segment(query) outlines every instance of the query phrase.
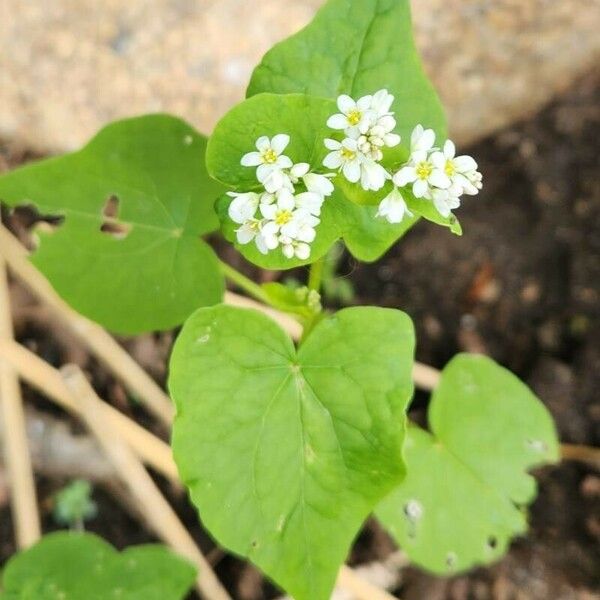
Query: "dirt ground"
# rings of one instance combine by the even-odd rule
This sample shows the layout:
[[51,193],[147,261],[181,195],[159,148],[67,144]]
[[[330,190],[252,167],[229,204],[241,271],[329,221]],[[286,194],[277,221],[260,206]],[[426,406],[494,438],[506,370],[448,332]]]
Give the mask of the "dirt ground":
[[[355,288],[352,303],[400,307],[414,318],[418,332],[418,359],[441,368],[458,350],[485,352],[510,368],[531,385],[554,414],[562,441],[600,446],[600,136],[600,80],[590,76],[535,117],[466,149],[477,158],[486,183],[480,196],[467,199],[459,213],[465,234],[459,239],[441,228],[422,222],[378,263],[366,266],[344,256],[338,271]],[[540,495],[531,510],[531,531],[527,538],[515,542],[509,554],[499,564],[450,579],[434,578],[414,568],[406,568],[396,594],[404,600],[588,600],[600,598],[600,475],[580,465],[567,463],[538,472]],[[30,307],[22,289],[13,284],[12,291],[20,307],[16,314],[18,340],[55,365],[74,360],[86,368],[98,390],[122,409],[143,418],[128,402],[125,392],[70,339],[60,336],[44,314]],[[264,600],[278,595],[252,567],[215,549],[186,500],[160,482],[215,565],[217,572],[237,600]],[[154,540],[108,491],[98,488],[93,492],[100,513],[87,527],[119,547]],[[159,382],[166,377],[166,360],[174,333],[127,340],[126,346]],[[351,560],[362,563],[387,556],[394,546],[374,522],[369,522],[357,542]],[[66,481],[38,477],[38,488],[46,531],[58,528],[51,516],[52,496]],[[9,509],[0,484],[0,564],[14,552]],[[27,151],[14,144],[0,144],[0,170],[33,158]],[[414,418],[423,418],[427,398],[418,394],[412,408]],[[59,415],[29,389],[25,394],[39,409]],[[240,261],[227,250],[223,250],[228,260]]]

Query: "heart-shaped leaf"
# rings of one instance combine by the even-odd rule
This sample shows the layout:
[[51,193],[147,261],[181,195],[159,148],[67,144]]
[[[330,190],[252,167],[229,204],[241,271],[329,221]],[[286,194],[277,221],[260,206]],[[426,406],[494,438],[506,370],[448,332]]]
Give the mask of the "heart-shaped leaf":
[[2,575],[3,600],[54,600],[58,599],[105,600],[112,599],[131,600],[183,600],[195,580],[196,574],[194,567],[162,546],[152,545],[133,547],[119,553],[101,539],[91,534],[57,532],[46,536],[33,547],[13,557],[8,563]]
[[444,369],[440,383],[434,392],[429,409],[431,434],[413,425],[409,428],[404,452],[408,473],[407,478],[376,508],[377,515],[413,562],[435,573],[448,574],[493,561],[503,554],[512,538],[526,530],[526,516],[523,509],[535,496],[535,479],[526,472],[533,467],[557,460],[559,455],[557,437],[551,417],[543,405],[518,378],[485,356],[458,355]]
[[[333,101],[296,94],[286,95],[260,94],[249,99],[233,108],[219,123],[209,141],[207,152],[207,168],[213,177],[237,191],[260,190],[260,185],[256,178],[256,169],[242,166],[239,161],[244,154],[253,150],[257,139],[263,135],[271,137],[282,132],[290,135],[291,141],[285,152],[294,163],[308,162],[315,171],[324,172],[322,161],[327,151],[322,141],[332,133],[326,126],[327,119],[336,109]],[[287,269],[312,262],[324,255],[337,239],[343,238],[351,253],[359,260],[372,261],[377,259],[419,219],[407,217],[402,223],[393,225],[376,216],[377,206],[359,204],[348,199],[339,175],[334,181],[337,190],[324,202],[315,240],[311,245],[311,257],[307,260],[285,258],[280,249],[262,255],[253,243],[242,245],[237,243],[235,232],[238,226],[228,217],[228,208],[232,199],[225,195],[217,202],[217,211],[221,220],[224,234],[249,261],[264,268],[273,269]]]
[[348,94],[356,98],[386,87],[396,98],[394,105],[398,126],[405,148],[408,143],[412,129],[419,123],[434,129],[441,140],[446,136],[445,119],[442,106],[422,67],[412,36],[409,0],[328,0],[311,23],[295,35],[278,44],[268,52],[254,72],[247,93],[248,97],[265,92],[282,94],[301,93],[335,100],[341,94]]
[[297,351],[289,337],[271,319],[255,311],[220,306],[198,310],[186,323],[176,343],[171,360],[169,386],[178,410],[173,432],[174,455],[183,481],[187,484],[204,523],[219,542],[232,551],[248,558],[298,600],[328,600],[339,568],[356,533],[374,505],[402,479],[404,472],[401,454],[405,428],[405,409],[412,393],[411,371],[413,362],[414,335],[411,320],[400,311],[366,307],[346,309],[320,322]]
[[106,127],[80,152],[26,166],[0,177],[0,199],[12,206],[33,203],[40,212],[64,217],[64,222],[54,233],[41,235],[41,245],[32,258],[61,296],[78,311],[116,332],[127,334],[169,328],[179,324],[197,308],[221,302],[224,286],[214,251],[199,237],[219,227],[213,203],[224,189],[209,178],[204,167],[206,140],[181,120],[165,115],[151,115],[117,122]]

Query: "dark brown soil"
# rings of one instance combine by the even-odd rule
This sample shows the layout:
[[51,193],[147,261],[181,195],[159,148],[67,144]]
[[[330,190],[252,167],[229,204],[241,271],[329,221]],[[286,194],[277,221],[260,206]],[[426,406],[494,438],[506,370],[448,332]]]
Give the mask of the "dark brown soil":
[[[483,351],[510,368],[535,389],[556,418],[562,441],[600,446],[600,161],[600,89],[597,79],[588,78],[530,121],[515,126],[467,150],[477,158],[486,181],[482,195],[466,200],[459,214],[465,233],[461,239],[438,227],[422,222],[377,264],[357,264],[345,256],[339,273],[353,283],[356,303],[400,307],[414,318],[418,332],[418,359],[440,368],[458,351]],[[563,600],[600,598],[600,475],[578,464],[567,463],[539,472],[540,496],[531,509],[532,530],[527,538],[516,542],[507,557],[495,566],[451,579],[435,578],[413,568],[406,569],[397,594],[405,600]],[[75,346],[70,348],[43,319],[23,316],[18,329],[19,339],[55,365],[73,359],[89,371],[99,391],[122,408],[141,418],[141,412],[130,406],[122,388]],[[217,571],[237,600],[259,600],[276,597],[275,590],[266,584],[254,568],[218,551],[200,527],[188,502],[161,483],[186,523],[216,564]],[[88,527],[120,547],[154,539],[106,490],[96,489],[94,496],[99,505],[99,515]],[[163,380],[172,333],[129,341],[128,348],[159,382]],[[393,549],[389,539],[371,522],[358,540],[352,558],[359,563],[383,557]],[[9,510],[0,488],[0,562],[14,552]],[[66,482],[39,478],[38,483],[46,531],[56,528],[50,514],[52,494]],[[33,158],[13,145],[0,145],[0,170]],[[423,418],[427,397],[418,395],[413,405],[414,416]],[[30,391],[26,394],[40,406],[40,399]]]

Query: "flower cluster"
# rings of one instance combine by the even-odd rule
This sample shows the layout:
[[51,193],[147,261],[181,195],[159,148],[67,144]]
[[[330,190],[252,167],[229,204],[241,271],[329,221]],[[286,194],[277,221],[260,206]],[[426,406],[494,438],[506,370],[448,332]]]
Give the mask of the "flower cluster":
[[[327,127],[342,134],[337,139],[325,138],[324,143],[329,152],[323,160],[324,167],[339,173],[350,182],[358,184],[366,191],[378,192],[391,180],[393,188],[379,204],[377,215],[391,223],[399,223],[407,216],[412,216],[402,191],[410,189],[414,197],[430,201],[441,216],[447,218],[459,207],[462,194],[476,195],[482,187],[482,176],[474,159],[468,155],[457,156],[453,142],[447,139],[441,147],[435,146],[435,132],[418,124],[411,134],[409,159],[395,171],[390,172],[381,164],[384,149],[396,147],[402,139],[394,131],[397,125],[391,108],[395,97],[384,89],[356,100],[346,95],[339,96],[337,103],[339,111],[327,120]],[[290,136],[279,133],[270,139],[265,135],[256,140],[256,150],[242,156],[241,164],[246,167],[256,167],[256,177],[262,188],[260,192],[228,193],[233,199],[229,207],[229,216],[239,227],[235,230],[239,244],[255,243],[259,251],[264,254],[280,247],[285,257],[306,260],[310,255],[310,244],[314,241],[323,203],[335,191],[331,179],[336,173],[312,173],[308,163],[295,163],[284,153],[290,142]]]
[[413,195],[417,198],[424,198],[432,201],[440,215],[444,217],[449,217],[452,210],[460,206],[460,198],[463,194],[476,195],[482,187],[482,175],[477,170],[477,162],[469,155],[456,156],[455,144],[450,140],[446,140],[441,150],[435,147],[435,132],[431,129],[424,129],[421,125],[417,125],[411,134],[411,153],[408,161],[392,178],[395,186],[400,187],[411,185]]
[[243,166],[256,168],[256,178],[263,188],[261,192],[229,193],[233,199],[228,210],[230,218],[240,226],[235,230],[239,244],[247,244],[253,241],[260,252],[264,254],[281,246],[283,254],[288,258],[308,259],[310,255],[310,245],[314,240],[323,202],[334,190],[328,174],[311,173],[308,163],[295,164],[283,153],[291,140],[287,134],[279,134],[270,139],[264,135],[256,141],[256,151],[245,154],[240,161]]
[[395,97],[383,89],[372,95],[365,96],[356,101],[346,95],[341,95],[336,104],[341,112],[330,117],[327,122],[328,127],[335,130],[342,130],[346,137],[341,141],[325,139],[325,146],[331,151],[323,161],[325,167],[341,171],[346,179],[353,183],[360,183],[364,190],[377,191],[384,186],[390,175],[380,163],[383,157],[382,148],[398,146],[401,137],[393,132],[396,126],[396,121],[390,109]]

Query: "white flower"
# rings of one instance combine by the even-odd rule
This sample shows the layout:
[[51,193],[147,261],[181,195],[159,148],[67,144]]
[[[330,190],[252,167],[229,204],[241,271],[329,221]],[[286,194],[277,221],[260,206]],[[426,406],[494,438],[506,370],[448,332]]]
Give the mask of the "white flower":
[[390,177],[387,171],[379,164],[373,160],[367,157],[363,157],[361,161],[361,185],[364,190],[369,191],[369,190],[376,191],[382,188]]
[[[309,243],[313,241],[316,233],[314,228],[321,222],[305,208],[296,208],[296,197],[288,190],[281,190],[273,204],[260,204],[260,210],[267,223],[262,226],[262,233],[268,247],[272,244],[273,237],[279,233],[297,240]],[[301,195],[309,206],[315,197],[310,192]],[[310,198],[305,197],[309,194]]]
[[279,237],[278,235],[280,227],[273,221],[268,221],[262,223],[259,235],[256,238],[256,244],[258,248],[263,254],[267,254],[268,251],[276,249],[279,244]]
[[424,129],[422,125],[418,124],[414,129],[411,135],[411,154],[419,151],[423,151],[427,152],[431,150],[435,141],[435,132],[431,129]]
[[435,207],[442,217],[448,218],[451,214],[452,210],[460,207],[460,201],[459,197],[462,192],[462,188],[454,186],[448,189],[433,189],[431,195]]
[[241,225],[241,227],[236,230],[236,235],[238,243],[244,245],[254,241],[259,251],[263,254],[267,254],[269,249],[264,239],[262,228],[264,222],[254,218],[248,220]]
[[331,139],[324,139],[325,146],[332,151],[324,158],[323,165],[328,168],[331,169],[341,170],[348,181],[355,183],[359,181],[361,177],[361,165],[357,141],[350,138],[346,138],[341,142]]
[[334,190],[334,186],[330,180],[330,177],[334,174],[327,174],[307,173],[303,178],[307,191],[326,197],[330,196]]
[[304,210],[300,209],[294,212],[292,217],[288,223],[281,227],[281,234],[301,242],[309,243],[313,242],[316,236],[316,226],[321,222],[318,218]]
[[324,202],[324,197],[320,194],[312,192],[304,192],[296,195],[294,198],[296,208],[304,211],[315,216],[320,216],[321,208]]
[[385,89],[382,89],[373,94],[370,107],[375,114],[377,118],[387,116],[393,114],[390,110],[395,97]]
[[282,246],[282,251],[285,257],[289,259],[296,257],[301,260],[307,260],[310,256],[310,248],[309,244],[295,240],[286,236],[280,236],[279,240]]
[[356,101],[347,95],[339,95],[337,102],[340,113],[332,115],[327,122],[327,126],[335,130],[345,130],[347,134],[354,131],[364,134],[370,126],[372,117],[371,110],[371,106],[372,96],[365,96]]
[[385,88],[372,95],[365,96],[356,101],[346,95],[339,96],[338,103],[341,113],[331,116],[326,124],[333,129],[343,129],[347,137],[341,142],[330,139],[325,140],[326,147],[331,151],[322,163],[329,168],[341,170],[348,181],[355,183],[359,182],[366,191],[381,189],[390,177],[386,170],[378,164],[383,158],[383,147],[396,147],[400,142],[400,136],[394,133],[396,122],[390,109],[395,98]]
[[326,197],[330,196],[334,192],[334,187],[329,178],[335,174],[319,174],[310,172],[310,165],[307,163],[296,163],[289,171],[289,176],[292,186],[293,192],[293,185],[297,184],[301,179],[306,187],[307,191]]
[[462,192],[471,195],[476,195],[481,187],[481,174],[477,172],[477,164],[473,158],[467,155],[455,156],[456,152],[455,145],[451,140],[447,140],[444,145],[443,150],[434,152],[431,156],[431,161],[437,169],[441,170],[452,180],[452,185],[462,188]]
[[[282,189],[277,195],[275,200],[260,204],[260,212],[264,218],[275,223],[279,229],[286,224],[292,219],[294,210],[296,208],[293,194],[288,189]],[[270,195],[267,195],[270,201]]]
[[[478,171],[474,170],[466,173],[464,175],[474,188],[467,188],[463,190],[466,194],[470,195],[474,195],[478,193],[483,187],[482,180],[482,174]],[[471,190],[474,189],[475,191]]]
[[441,168],[435,165],[432,160],[432,148],[435,141],[435,133],[430,129],[424,130],[421,125],[417,125],[411,134],[411,152],[408,163],[394,175],[393,181],[396,186],[403,187],[411,183],[413,194],[418,198],[431,198],[432,189],[437,188],[446,189],[452,185],[451,178],[444,172],[443,165]]
[[391,193],[381,201],[378,208],[377,217],[383,217],[390,223],[399,223],[404,219],[405,215],[412,217],[413,215],[408,208],[402,195],[398,188],[394,187]]
[[256,145],[257,151],[250,152],[244,155],[241,160],[242,166],[251,167],[257,166],[257,178],[262,184],[274,172],[289,168],[293,165],[291,159],[283,154],[290,141],[289,135],[285,134],[277,134],[271,140],[266,136],[262,136],[257,140]]
[[445,189],[451,186],[451,179],[441,170],[436,168],[424,151],[419,151],[412,154],[410,163],[402,168],[394,175],[393,180],[394,184],[399,187],[403,187],[409,183],[413,183],[412,190],[416,198],[429,197],[433,188],[438,188]]
[[279,168],[271,168],[273,169],[262,171],[259,177],[257,170],[257,176],[259,180],[263,185],[266,191],[271,194],[274,194],[285,188],[293,192],[293,186],[287,173]]
[[234,199],[230,204],[228,208],[228,213],[230,217],[235,223],[242,224],[254,217],[259,204],[260,196],[254,192],[242,193],[228,192],[228,195]]

